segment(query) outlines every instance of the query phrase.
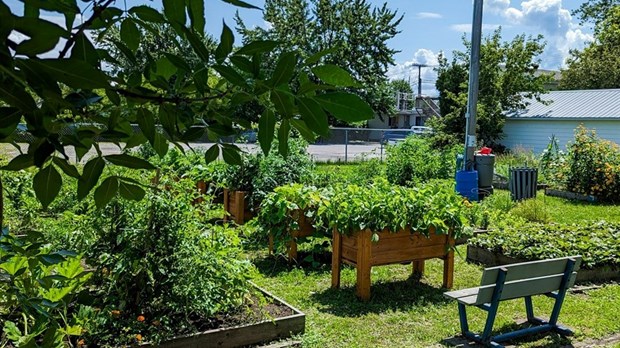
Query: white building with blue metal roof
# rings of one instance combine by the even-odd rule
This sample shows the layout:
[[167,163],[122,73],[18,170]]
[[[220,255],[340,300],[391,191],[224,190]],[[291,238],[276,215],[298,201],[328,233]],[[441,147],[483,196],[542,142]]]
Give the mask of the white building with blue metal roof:
[[552,135],[558,139],[560,145],[563,149],[568,142],[573,140],[575,128],[582,124],[589,129],[595,129],[599,137],[613,141],[620,144],[620,89],[604,89],[602,90],[585,90],[551,91],[541,96],[543,102],[539,102],[534,99],[528,100],[530,104],[523,110],[506,113],[506,122],[503,130],[504,138],[499,142],[511,149],[520,148],[533,151],[537,154],[541,153],[547,146]]

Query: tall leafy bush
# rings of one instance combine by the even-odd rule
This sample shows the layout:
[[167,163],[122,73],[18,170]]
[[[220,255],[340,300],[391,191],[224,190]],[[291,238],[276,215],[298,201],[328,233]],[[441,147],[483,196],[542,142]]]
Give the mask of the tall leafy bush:
[[398,144],[387,148],[386,174],[389,182],[400,185],[406,186],[410,186],[433,179],[446,179],[454,177],[456,166],[456,154],[462,152],[461,146],[455,146],[442,150],[433,147],[429,138],[413,136]]

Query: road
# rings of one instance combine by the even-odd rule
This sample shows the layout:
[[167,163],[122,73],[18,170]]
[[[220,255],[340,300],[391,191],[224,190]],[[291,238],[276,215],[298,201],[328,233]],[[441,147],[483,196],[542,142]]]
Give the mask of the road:
[[[314,144],[308,146],[308,152],[316,162],[332,162],[355,161],[372,158],[380,158],[385,156],[382,150],[381,145],[377,143],[368,143],[364,144],[349,144],[346,148],[344,144]],[[0,144],[0,156],[11,158],[19,154],[18,150],[10,144]],[[100,143],[100,149],[105,154],[113,154],[120,153],[121,149],[113,143]],[[258,151],[258,145],[254,144],[236,144],[245,151],[253,152]],[[208,143],[196,143],[189,145],[196,150],[205,150],[214,144]],[[71,160],[75,161],[76,157],[72,147],[67,147],[67,154]],[[82,161],[96,155],[95,150],[91,150]],[[27,151],[26,144],[21,144],[22,151]]]

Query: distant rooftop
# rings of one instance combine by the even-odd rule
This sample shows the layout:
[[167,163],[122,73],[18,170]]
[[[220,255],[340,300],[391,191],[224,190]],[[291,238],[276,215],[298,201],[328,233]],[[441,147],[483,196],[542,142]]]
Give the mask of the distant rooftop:
[[548,106],[533,99],[529,99],[530,104],[523,110],[515,112],[513,111],[506,114],[507,118],[532,119],[544,119],[548,118],[559,119],[620,119],[620,89],[601,89],[599,90],[581,90],[559,91],[551,91],[545,94],[541,95],[541,99],[550,102]]

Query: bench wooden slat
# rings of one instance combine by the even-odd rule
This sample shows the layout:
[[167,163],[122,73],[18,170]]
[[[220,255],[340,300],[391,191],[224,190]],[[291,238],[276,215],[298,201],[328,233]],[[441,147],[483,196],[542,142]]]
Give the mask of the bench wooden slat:
[[[558,274],[541,277],[518,280],[507,282],[504,285],[500,300],[505,300],[548,293],[559,290],[563,276],[563,272]],[[491,302],[495,285],[496,284],[484,286],[479,288],[478,294],[475,303],[477,305]],[[568,288],[572,287],[576,278],[577,272],[573,272],[569,280]]]
[[482,286],[489,285],[493,285],[496,283],[500,268],[505,268],[509,271],[506,276],[506,282],[529,278],[535,278],[562,273],[566,270],[566,265],[569,259],[572,258],[576,260],[574,271],[578,271],[581,261],[581,257],[577,256],[572,257],[566,257],[546,260],[533,261],[529,262],[511,264],[495,267],[488,268],[484,271],[480,285]]
[[473,295],[477,295],[480,288],[476,287],[478,288],[470,288],[453,291],[447,292],[446,291],[443,295],[448,298],[458,300],[459,298],[466,297]]

